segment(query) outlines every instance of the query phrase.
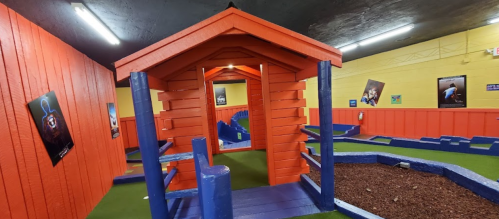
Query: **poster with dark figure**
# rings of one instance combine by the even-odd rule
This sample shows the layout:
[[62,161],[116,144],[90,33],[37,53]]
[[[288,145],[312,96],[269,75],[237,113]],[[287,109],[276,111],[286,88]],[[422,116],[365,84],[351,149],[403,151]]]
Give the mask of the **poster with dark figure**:
[[385,83],[369,79],[365,88],[360,102],[371,105],[371,106],[376,107],[378,103],[380,97],[385,84]]
[[222,105],[227,105],[226,94],[225,88],[223,87],[219,88],[215,88],[215,94],[216,104],[217,106]]
[[461,76],[446,77],[442,78],[438,78],[438,108],[466,108],[467,97],[466,92],[467,94],[466,87],[466,75],[459,75]]
[[71,149],[74,145],[74,144],[67,125],[64,118],[54,91],[51,91],[36,99],[29,103],[28,105],[40,135],[51,160],[54,167]]
[[110,122],[111,133],[112,139],[113,139],[117,138],[120,134],[119,131],[119,127],[117,118],[116,111],[114,103],[107,103],[109,116]]

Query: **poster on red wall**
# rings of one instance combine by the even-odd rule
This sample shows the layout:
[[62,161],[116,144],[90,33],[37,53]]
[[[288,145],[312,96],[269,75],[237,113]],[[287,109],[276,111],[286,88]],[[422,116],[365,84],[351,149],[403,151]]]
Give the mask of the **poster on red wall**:
[[118,138],[120,134],[119,131],[119,127],[117,118],[116,111],[114,103],[107,103],[110,122],[111,133],[112,139]]
[[466,75],[461,75],[459,76],[454,76],[450,77],[438,78],[437,83],[438,81],[438,108],[465,108],[467,101],[466,79]]
[[360,102],[376,107],[384,87],[385,83],[369,79],[363,93],[363,95]]
[[28,105],[32,116],[47,152],[54,166],[71,150],[74,144],[71,136],[54,91],[51,91],[32,101]]

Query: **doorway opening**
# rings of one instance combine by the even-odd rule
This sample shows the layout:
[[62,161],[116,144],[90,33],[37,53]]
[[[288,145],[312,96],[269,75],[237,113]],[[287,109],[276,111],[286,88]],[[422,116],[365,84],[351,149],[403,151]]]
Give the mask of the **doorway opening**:
[[212,81],[213,91],[213,104],[215,107],[215,111],[216,129],[214,129],[218,137],[218,148],[220,152],[228,151],[232,151],[236,149],[251,149],[251,132],[249,115],[248,92],[248,88],[246,79],[240,79],[238,80]]

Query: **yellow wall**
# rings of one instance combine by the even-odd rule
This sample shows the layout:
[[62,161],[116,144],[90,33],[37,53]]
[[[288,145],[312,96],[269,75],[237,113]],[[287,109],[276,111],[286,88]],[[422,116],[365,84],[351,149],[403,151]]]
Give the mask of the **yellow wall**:
[[[132,99],[131,90],[128,86],[127,88],[116,88],[117,98],[118,103],[117,103],[120,114],[120,118],[129,117],[135,116],[134,115],[133,101]],[[158,101],[158,97],[157,93],[161,91],[151,89],[150,91],[151,95],[151,102],[152,100],[154,114],[159,114],[160,110],[162,110],[162,102]]]
[[[359,102],[368,79],[385,82],[385,86],[380,97],[377,108],[437,108],[437,78],[449,76],[467,75],[467,108],[499,108],[499,91],[486,91],[486,84],[499,84],[499,58],[493,58],[491,54],[487,54],[483,51],[499,46],[499,24],[494,24],[463,32],[458,33],[402,48],[344,63],[343,68],[332,68],[332,97],[333,107],[340,108],[349,108],[349,99],[357,99],[358,108],[368,108],[372,106]],[[318,108],[317,91],[317,78],[312,78],[307,81],[307,89],[304,94],[307,99],[307,107]],[[402,95],[402,104],[391,104],[391,95],[398,95]],[[467,63],[462,60],[469,59]]]
[[213,86],[215,91],[215,88],[225,87],[226,91],[227,105],[216,106],[216,102],[215,105],[216,108],[225,107],[244,105],[248,105],[246,83],[236,83],[232,84],[214,84]]

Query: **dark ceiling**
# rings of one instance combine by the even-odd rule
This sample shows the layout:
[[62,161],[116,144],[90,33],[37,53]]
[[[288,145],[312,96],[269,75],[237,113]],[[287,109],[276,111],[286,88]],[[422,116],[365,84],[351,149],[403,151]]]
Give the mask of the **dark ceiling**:
[[[332,46],[343,46],[413,22],[416,26],[410,33],[344,53],[344,62],[383,52],[485,25],[488,19],[499,16],[499,0],[234,0],[235,5],[242,10],[259,17]],[[114,70],[112,63],[145,47],[197,23],[225,9],[229,1],[225,0],[76,0],[0,0],[0,1],[43,28],[109,69]],[[71,8],[70,2],[82,2],[117,35],[121,42],[118,46],[111,45],[78,17]]]

